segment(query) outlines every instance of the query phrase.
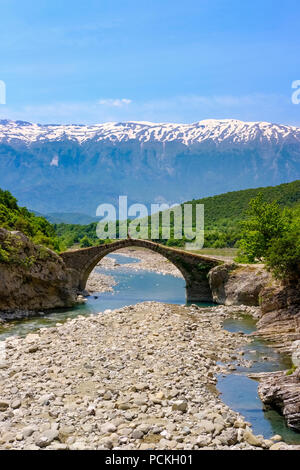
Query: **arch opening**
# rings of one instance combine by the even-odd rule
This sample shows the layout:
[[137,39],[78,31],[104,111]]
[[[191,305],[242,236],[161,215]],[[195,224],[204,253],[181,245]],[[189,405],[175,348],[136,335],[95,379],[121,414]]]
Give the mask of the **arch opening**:
[[[110,250],[106,250],[102,253],[91,260],[82,277],[80,288],[83,290],[87,288],[89,277],[97,267],[101,268],[101,261],[106,259],[107,255],[122,255],[126,258],[136,258],[140,261],[134,263],[136,270],[143,270],[157,273],[158,274],[168,274],[177,277],[181,277],[186,281],[186,273],[182,266],[155,250],[148,247],[133,245],[127,247],[115,248]],[[127,263],[123,265],[129,268],[133,267],[133,263]]]

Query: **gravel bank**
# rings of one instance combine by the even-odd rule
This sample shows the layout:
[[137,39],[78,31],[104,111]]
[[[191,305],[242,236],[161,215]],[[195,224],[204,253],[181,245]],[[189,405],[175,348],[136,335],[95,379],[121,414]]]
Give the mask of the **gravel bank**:
[[138,263],[132,263],[126,264],[126,268],[132,269],[136,271],[141,270],[155,271],[155,272],[166,275],[167,274],[172,275],[176,277],[183,277],[180,271],[176,267],[176,266],[162,256],[156,253],[149,250],[137,249],[134,248],[130,249],[126,248],[118,251],[117,254],[124,256],[137,258],[141,261]]
[[89,293],[100,292],[112,292],[113,288],[116,284],[116,283],[113,277],[101,273],[97,273],[94,269],[88,279],[86,289]]
[[9,337],[2,348],[0,375],[0,449],[220,449],[240,449],[275,448],[285,444],[275,444],[275,440],[265,440],[260,436],[255,436],[243,418],[220,401],[216,387],[216,373],[225,372],[225,366],[216,365],[217,360],[227,364],[238,354],[237,350],[250,340],[240,333],[232,334],[222,329],[222,320],[233,311],[231,307],[219,307],[203,309],[149,302],[112,311],[106,311],[95,316],[76,318],[48,329],[44,328],[24,338]]

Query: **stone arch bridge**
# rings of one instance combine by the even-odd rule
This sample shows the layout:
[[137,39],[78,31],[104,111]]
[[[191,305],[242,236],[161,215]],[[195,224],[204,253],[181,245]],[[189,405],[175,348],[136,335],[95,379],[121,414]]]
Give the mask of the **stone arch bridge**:
[[64,252],[61,255],[67,267],[71,269],[74,288],[80,291],[84,290],[90,273],[103,257],[122,248],[134,246],[148,249],[160,254],[166,258],[176,266],[182,274],[186,282],[186,297],[188,301],[205,301],[209,302],[213,300],[207,276],[209,271],[214,267],[223,263],[219,260],[213,257],[195,254],[181,250],[168,247],[148,240],[134,239],[129,238],[120,240],[109,244],[105,244],[97,246]]

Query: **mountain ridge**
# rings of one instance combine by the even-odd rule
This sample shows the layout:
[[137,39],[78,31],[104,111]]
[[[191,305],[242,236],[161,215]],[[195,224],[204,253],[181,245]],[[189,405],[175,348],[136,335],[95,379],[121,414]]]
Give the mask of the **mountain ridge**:
[[286,183],[300,178],[300,128],[260,122],[248,123],[230,119],[226,120],[206,120],[191,124],[155,124],[142,122],[110,123],[93,126],[38,125],[20,121],[0,120],[0,187],[12,191],[22,204],[44,214],[63,212],[81,213],[95,216],[97,205],[104,203],[117,204],[119,195],[128,195],[128,203],[180,203],[191,199],[254,187]]
[[233,142],[247,142],[252,141],[259,137],[269,141],[273,140],[278,142],[280,138],[285,139],[289,137],[300,143],[300,128],[292,126],[257,121],[249,122],[232,119],[207,119],[190,124],[172,123],[156,123],[143,121],[109,122],[94,125],[74,124],[67,125],[59,124],[37,124],[25,121],[0,120],[0,142],[7,142],[18,140],[28,143],[38,142],[47,140],[52,141],[64,139],[75,140],[80,143],[86,142],[90,140],[116,142],[127,142],[135,139],[141,143],[150,142],[170,142],[177,141],[185,145],[191,145],[207,141],[221,142],[232,139]]

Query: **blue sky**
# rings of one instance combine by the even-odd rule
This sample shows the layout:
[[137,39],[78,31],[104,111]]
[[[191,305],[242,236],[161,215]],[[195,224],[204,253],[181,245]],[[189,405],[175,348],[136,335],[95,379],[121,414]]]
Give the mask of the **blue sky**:
[[209,118],[235,118],[245,120],[259,120],[300,125],[300,105],[291,104],[292,82],[300,79],[300,43],[299,24],[300,0],[150,0],[38,0],[0,0],[0,80],[5,81],[7,89],[6,105],[0,105],[0,118],[20,119],[44,123],[98,123],[107,121],[138,120],[161,122],[193,122]]

